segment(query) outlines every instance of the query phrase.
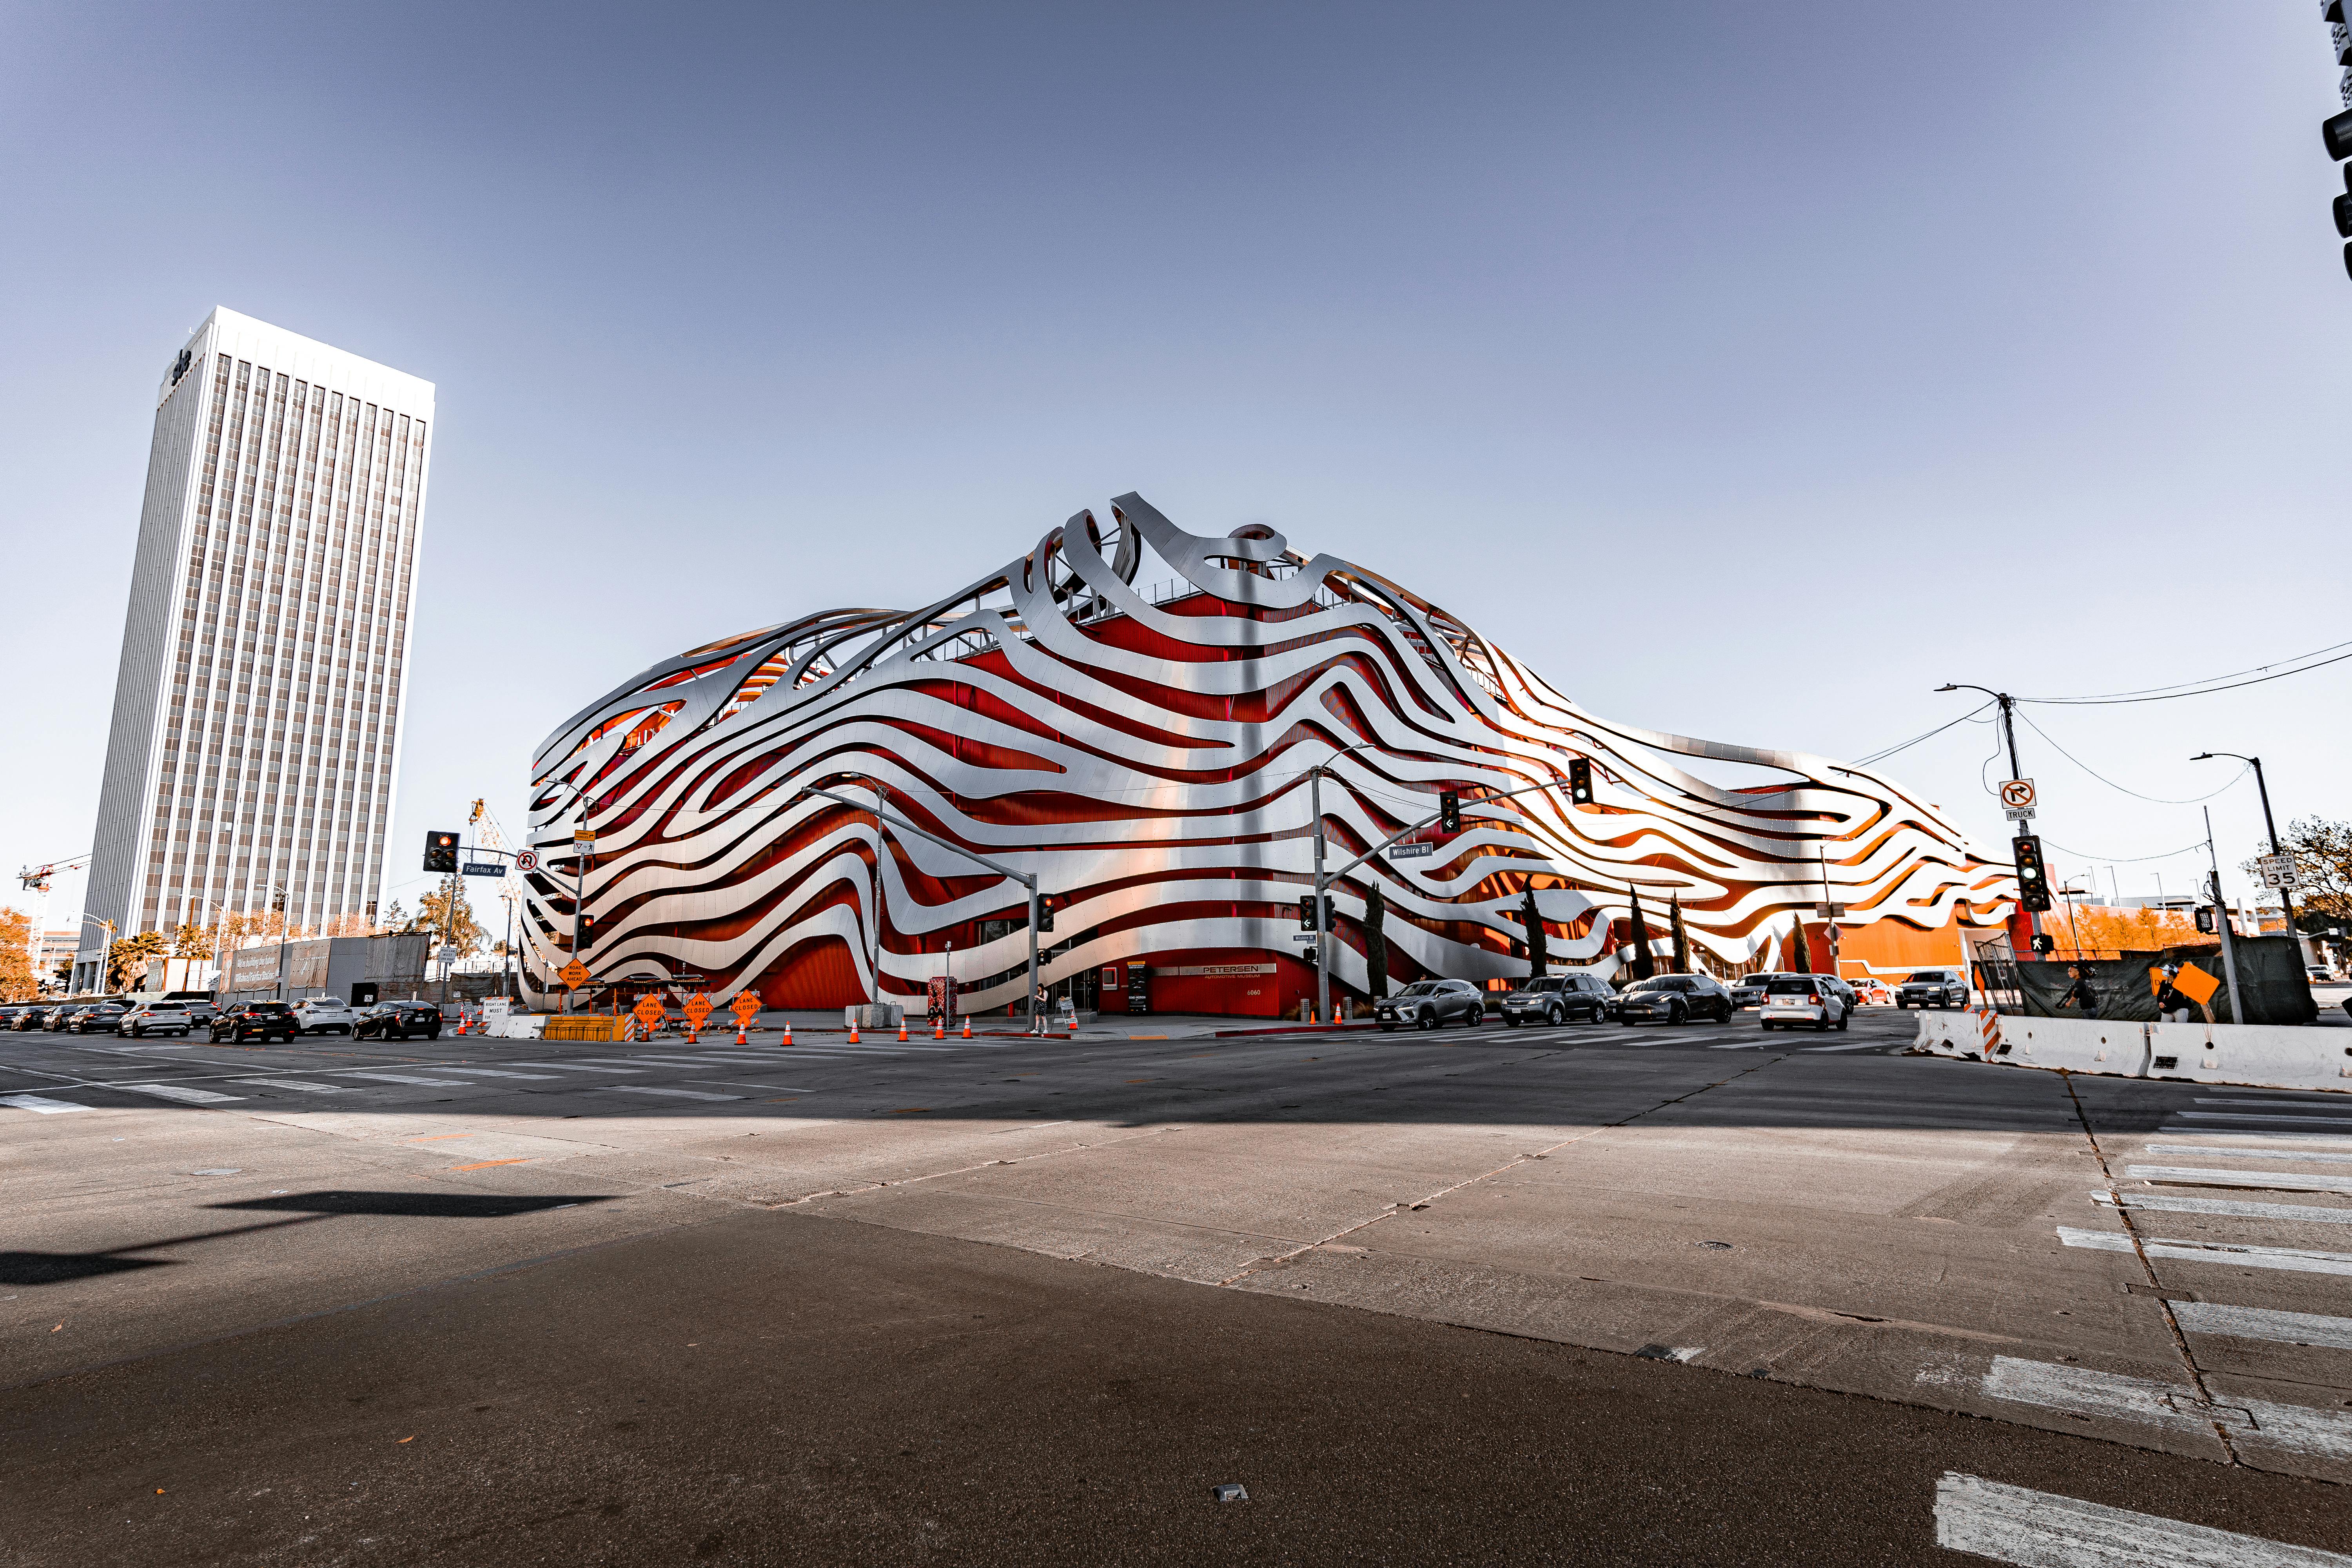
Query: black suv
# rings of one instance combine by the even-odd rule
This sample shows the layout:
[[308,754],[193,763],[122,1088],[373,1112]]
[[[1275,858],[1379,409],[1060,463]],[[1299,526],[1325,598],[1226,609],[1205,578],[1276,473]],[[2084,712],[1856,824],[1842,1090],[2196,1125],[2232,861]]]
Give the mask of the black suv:
[[413,1001],[380,1005],[362,1015],[350,1030],[353,1039],[378,1038],[398,1040],[415,1036],[438,1039],[443,1025],[442,1016],[435,1005]]
[[279,1038],[290,1044],[297,1038],[298,1026],[291,1008],[286,1003],[272,1001],[242,1003],[223,1009],[212,1018],[208,1036],[215,1044],[226,1040],[233,1043],[254,1037],[264,1039]]
[[1517,1028],[1523,1022],[1557,1025],[1578,1016],[1595,1023],[1611,1015],[1615,1005],[1614,994],[1599,979],[1589,973],[1579,973],[1563,975],[1532,978],[1505,995],[1500,1009],[1507,1026]]
[[1468,1026],[1476,1026],[1484,1021],[1485,994],[1468,983],[1461,980],[1432,980],[1414,983],[1375,1004],[1375,1017],[1383,1032],[1409,1023],[1423,1029],[1435,1029],[1454,1017]]
[[1675,1024],[1703,1017],[1727,1024],[1738,1007],[1729,990],[1706,974],[1672,974],[1635,982],[1620,998],[1617,1010],[1618,1020],[1622,1026],[1649,1020]]
[[129,1005],[121,1001],[110,999],[84,1008],[75,1014],[68,1026],[71,1032],[83,1035],[118,1032],[121,1019],[131,1011]]

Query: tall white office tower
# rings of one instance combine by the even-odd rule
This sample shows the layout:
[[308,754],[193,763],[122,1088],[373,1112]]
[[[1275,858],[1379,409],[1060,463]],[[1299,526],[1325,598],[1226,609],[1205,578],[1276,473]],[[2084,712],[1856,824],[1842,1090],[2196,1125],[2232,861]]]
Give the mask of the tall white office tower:
[[215,309],[169,365],[161,385],[120,668],[75,984],[95,987],[110,932],[119,938],[281,908],[289,923],[316,930],[375,912],[393,799],[407,670],[412,591],[434,419],[434,384],[225,309]]

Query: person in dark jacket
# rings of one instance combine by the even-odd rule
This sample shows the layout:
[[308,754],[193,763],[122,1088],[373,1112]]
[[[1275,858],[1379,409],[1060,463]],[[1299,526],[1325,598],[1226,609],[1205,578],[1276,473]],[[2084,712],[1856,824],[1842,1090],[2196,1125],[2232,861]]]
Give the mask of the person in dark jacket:
[[2077,1006],[2085,1018],[2095,1019],[2098,1016],[2098,996],[2092,976],[2085,967],[2078,965],[2070,968],[2073,984],[2059,1004],[2062,1008],[2070,1005]]

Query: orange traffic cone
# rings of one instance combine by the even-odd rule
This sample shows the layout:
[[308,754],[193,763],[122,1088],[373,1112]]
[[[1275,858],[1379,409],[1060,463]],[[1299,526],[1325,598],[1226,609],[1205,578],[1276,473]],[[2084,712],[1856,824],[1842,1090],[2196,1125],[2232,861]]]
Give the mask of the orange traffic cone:
[[782,1026],[782,1046],[789,1047],[793,1044],[791,1022],[787,1018]]
[[898,1040],[902,1043],[906,1042],[908,1038],[906,1024],[902,1014],[898,1029]]
[[1068,1034],[1075,1035],[1077,1026],[1074,1011],[1068,1020]]
[[746,1030],[746,1021],[742,1015],[738,1015],[739,1024],[736,1044],[740,1046],[748,1045],[748,1036]]
[[[858,1044],[860,1038],[858,1026],[854,1016],[849,1026],[848,1044]],[[789,1044],[789,1025],[787,1033]]]
[[944,1039],[944,1020],[942,1016],[934,1019],[934,1039]]
[[962,1034],[963,1039],[970,1039],[973,1037],[971,1024],[970,1015],[965,1015]]

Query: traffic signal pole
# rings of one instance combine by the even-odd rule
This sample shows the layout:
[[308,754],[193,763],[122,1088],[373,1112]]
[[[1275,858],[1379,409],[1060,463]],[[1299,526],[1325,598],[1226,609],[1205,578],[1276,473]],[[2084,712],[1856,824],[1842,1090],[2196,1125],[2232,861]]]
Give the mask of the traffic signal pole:
[[[2024,779],[2014,733],[2013,710],[2015,700],[2011,694],[1965,683],[1948,683],[1937,690],[1943,692],[1967,689],[1980,691],[1992,698],[1999,706],[2000,725],[2006,749],[2011,763],[2011,779]],[[2028,920],[2030,935],[2039,938],[2042,930],[2040,913],[2025,907],[2021,897],[2019,906]],[[2022,837],[2036,837],[2021,832],[2012,833],[2013,839]],[[2043,872],[2045,882],[2047,875],[2045,867]]]

